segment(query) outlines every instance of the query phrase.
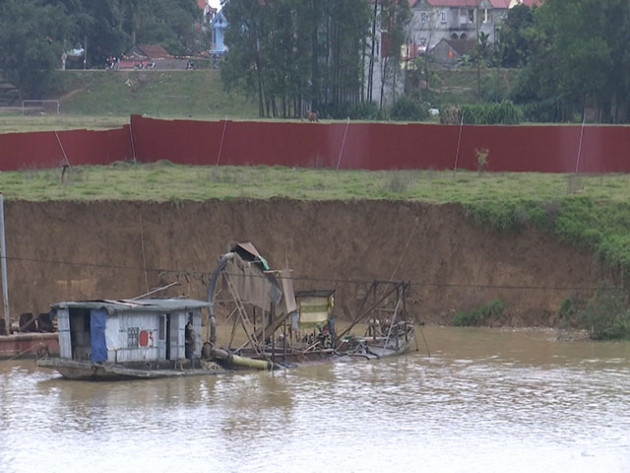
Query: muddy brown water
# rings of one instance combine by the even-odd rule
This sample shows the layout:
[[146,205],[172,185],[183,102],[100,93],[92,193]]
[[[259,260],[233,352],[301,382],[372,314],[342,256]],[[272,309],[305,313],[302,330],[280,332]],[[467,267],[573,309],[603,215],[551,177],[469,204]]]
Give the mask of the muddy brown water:
[[0,362],[0,471],[6,473],[40,471],[54,472],[195,471],[230,472],[323,472],[420,472],[630,472],[630,342],[558,341],[554,331],[469,329],[427,327],[423,330],[431,356],[420,335],[419,350],[398,358],[373,362],[359,361],[297,368],[273,373],[262,372],[193,378],[109,383],[68,382],[51,372],[38,369],[33,360]]

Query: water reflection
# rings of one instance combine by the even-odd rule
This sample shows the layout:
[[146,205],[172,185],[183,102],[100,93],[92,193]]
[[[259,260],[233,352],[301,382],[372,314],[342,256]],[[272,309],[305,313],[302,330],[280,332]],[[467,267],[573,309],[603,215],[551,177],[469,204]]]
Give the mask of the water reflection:
[[69,382],[35,368],[33,361],[0,363],[0,471],[7,473],[33,471],[127,471],[143,469],[157,471],[286,471],[315,472],[329,470],[349,472],[396,471],[504,472],[513,471],[630,472],[630,375],[630,343],[557,342],[554,332],[477,330],[429,328],[424,330],[433,356],[420,352],[404,357],[376,362],[361,361],[305,367],[273,373],[252,373],[194,378],[116,383]]

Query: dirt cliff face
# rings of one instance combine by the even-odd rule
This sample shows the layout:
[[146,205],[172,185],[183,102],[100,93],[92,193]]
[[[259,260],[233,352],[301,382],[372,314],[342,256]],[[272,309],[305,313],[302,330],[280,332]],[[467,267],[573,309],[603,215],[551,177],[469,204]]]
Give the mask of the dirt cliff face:
[[75,299],[130,298],[176,281],[180,284],[158,295],[183,295],[206,300],[207,285],[218,257],[236,241],[251,241],[274,268],[284,268],[286,260],[294,272],[296,289],[337,289],[336,305],[338,316],[353,314],[373,279],[410,281],[412,285],[410,308],[427,323],[448,323],[456,310],[471,310],[499,297],[507,301],[507,323],[518,326],[554,325],[560,300],[577,294],[586,295],[610,274],[590,255],[559,243],[551,236],[528,230],[518,234],[498,234],[467,219],[459,205],[433,205],[410,202],[372,201],[339,201],[311,202],[276,199],[254,200],[160,203],[128,202],[5,202],[5,217],[9,300],[13,320],[24,312],[48,312],[51,303]]

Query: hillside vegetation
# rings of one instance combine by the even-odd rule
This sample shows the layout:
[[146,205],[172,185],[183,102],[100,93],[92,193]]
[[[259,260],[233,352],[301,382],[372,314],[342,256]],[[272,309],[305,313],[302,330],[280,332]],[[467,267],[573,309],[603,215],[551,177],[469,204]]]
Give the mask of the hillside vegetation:
[[[207,120],[231,119],[236,120],[259,119],[256,101],[239,93],[228,94],[224,89],[218,69],[201,69],[192,71],[178,70],[162,71],[158,70],[128,71],[96,70],[79,70],[57,71],[54,76],[55,92],[45,98],[60,101],[60,116],[52,113],[23,116],[19,101],[13,100],[13,108],[0,109],[0,133],[77,128],[102,129],[118,127],[128,122],[130,114],[138,114],[161,118],[189,118]],[[469,67],[451,70],[435,70],[430,85],[431,106],[439,108],[443,106],[473,103],[477,100],[477,73]],[[504,97],[516,81],[516,69],[482,69],[480,88],[484,96]]]
[[219,70],[213,69],[188,71],[182,70],[171,71],[149,70],[140,71],[82,70],[59,71],[55,74],[56,92],[47,98],[60,100],[60,116],[52,113],[23,116],[20,107],[0,111],[0,129],[1,133],[55,129],[89,128],[98,129],[117,127],[128,122],[131,113],[163,118],[227,119],[253,119],[257,117],[257,107],[244,96],[226,93],[219,77]]

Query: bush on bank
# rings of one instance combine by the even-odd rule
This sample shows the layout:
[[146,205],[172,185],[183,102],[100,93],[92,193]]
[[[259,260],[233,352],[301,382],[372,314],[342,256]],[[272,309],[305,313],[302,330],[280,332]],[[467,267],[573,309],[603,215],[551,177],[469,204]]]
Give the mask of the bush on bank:
[[452,320],[452,325],[461,327],[466,326],[483,326],[493,321],[500,321],[503,316],[506,305],[502,299],[495,299],[490,302],[485,304],[479,308],[471,311],[459,311],[454,314]]
[[608,282],[604,280],[592,298],[587,301],[570,298],[564,299],[560,304],[558,314],[563,328],[573,328],[587,331],[591,339],[598,340],[630,339],[630,309],[628,305],[628,292],[622,288],[613,286]]
[[619,268],[622,275],[630,276],[630,205],[626,202],[597,202],[593,197],[569,195],[554,202],[544,202],[528,200],[504,201],[497,200],[483,201],[465,205],[466,212],[479,223],[491,225],[495,230],[505,232],[518,232],[530,224],[540,231],[551,231],[562,241],[588,251],[593,251],[600,260],[611,267]]

